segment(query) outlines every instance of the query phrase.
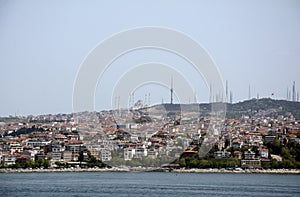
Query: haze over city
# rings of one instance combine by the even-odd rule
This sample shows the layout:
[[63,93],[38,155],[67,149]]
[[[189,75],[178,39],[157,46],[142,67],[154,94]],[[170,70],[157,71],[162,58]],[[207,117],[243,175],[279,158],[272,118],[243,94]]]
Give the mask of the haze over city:
[[[112,1],[104,3],[100,1],[53,1],[10,1],[0,0],[0,64],[1,68],[0,77],[0,89],[1,93],[0,106],[0,116],[57,113],[72,113],[72,99],[74,82],[81,65],[90,52],[104,40],[119,32],[133,28],[149,26],[164,27],[181,32],[189,36],[206,49],[217,66],[224,82],[228,79],[228,88],[233,94],[233,102],[249,99],[249,85],[252,98],[261,97],[271,97],[275,99],[287,99],[287,87],[291,92],[295,80],[295,93],[300,91],[299,75],[300,71],[300,27],[299,23],[300,13],[300,1],[259,1],[243,2],[237,1],[217,2],[213,1],[205,2],[201,1],[177,2],[172,1],[156,2],[144,2],[136,1],[124,2]],[[196,88],[195,94],[198,102],[209,102],[209,88],[201,76],[188,67],[188,63],[175,55],[163,51],[151,49],[142,49],[127,54],[121,57],[113,63],[100,80],[95,95],[95,110],[111,109],[111,95],[107,94],[114,86],[116,81],[131,68],[141,63],[150,62],[163,62],[173,66]],[[170,101],[170,92],[168,87],[153,85],[137,90],[136,99],[144,99],[145,94],[151,93],[151,104]],[[184,103],[193,102],[195,98],[185,98]],[[174,78],[174,93],[178,86]],[[172,76],[166,76],[169,80]]]

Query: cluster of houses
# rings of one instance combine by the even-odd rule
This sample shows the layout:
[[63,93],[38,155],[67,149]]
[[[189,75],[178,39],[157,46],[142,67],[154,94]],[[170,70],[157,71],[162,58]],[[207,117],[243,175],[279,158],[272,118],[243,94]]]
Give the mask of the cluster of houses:
[[[193,154],[197,153],[197,149],[207,135],[210,122],[209,118],[195,119],[192,115],[190,119],[180,120],[169,117],[161,117],[149,118],[132,114],[137,121],[133,121],[126,116],[121,114],[116,122],[116,117],[112,117],[112,113],[108,111],[91,113],[86,112],[78,115],[56,115],[34,116],[19,118],[15,120],[0,123],[0,160],[2,166],[9,166],[18,163],[26,162],[30,160],[36,161],[41,158],[46,159],[50,159],[51,165],[55,166],[57,162],[70,163],[75,163],[87,158],[89,153],[98,159],[104,162],[114,161],[114,157],[120,158],[126,161],[139,160],[146,158],[156,159],[164,157],[170,161],[179,157],[183,154]],[[300,124],[294,119],[292,115],[287,116],[279,116],[276,119],[264,116],[256,118],[244,116],[238,119],[226,119],[222,124],[221,131],[217,136],[215,143],[216,149],[213,155],[216,158],[235,158],[239,159],[242,168],[260,168],[262,162],[267,162],[272,158],[280,161],[281,157],[277,155],[272,155],[264,144],[270,142],[277,138],[283,143],[291,141],[298,143],[300,142],[296,135],[300,128]],[[256,147],[256,152],[251,148]]]

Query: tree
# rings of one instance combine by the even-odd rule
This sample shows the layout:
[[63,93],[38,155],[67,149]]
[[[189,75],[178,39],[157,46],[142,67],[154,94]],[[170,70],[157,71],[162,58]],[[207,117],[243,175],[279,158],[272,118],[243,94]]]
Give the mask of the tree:
[[181,158],[179,161],[180,168],[181,167],[186,167],[186,165],[185,158]]
[[292,158],[292,157],[288,148],[282,148],[281,151],[281,156],[285,159],[291,160]]
[[273,141],[273,142],[267,144],[267,146],[270,150],[270,153],[278,155],[280,155],[281,151],[281,146],[280,141],[277,136]]

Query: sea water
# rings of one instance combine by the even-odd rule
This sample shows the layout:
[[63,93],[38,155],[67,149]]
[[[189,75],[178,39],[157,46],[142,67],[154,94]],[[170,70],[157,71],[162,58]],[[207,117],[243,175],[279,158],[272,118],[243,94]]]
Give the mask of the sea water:
[[94,196],[181,196],[256,196],[300,196],[300,175],[254,174],[237,174],[215,173],[178,173],[156,172],[66,172],[62,173],[53,172],[49,173],[0,173],[0,196]]

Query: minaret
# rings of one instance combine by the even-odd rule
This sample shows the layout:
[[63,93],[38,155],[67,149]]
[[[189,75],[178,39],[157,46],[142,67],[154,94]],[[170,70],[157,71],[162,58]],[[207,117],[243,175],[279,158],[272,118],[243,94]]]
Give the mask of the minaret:
[[170,91],[171,95],[171,100],[170,104],[173,104],[173,77],[171,77],[171,87]]

